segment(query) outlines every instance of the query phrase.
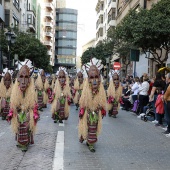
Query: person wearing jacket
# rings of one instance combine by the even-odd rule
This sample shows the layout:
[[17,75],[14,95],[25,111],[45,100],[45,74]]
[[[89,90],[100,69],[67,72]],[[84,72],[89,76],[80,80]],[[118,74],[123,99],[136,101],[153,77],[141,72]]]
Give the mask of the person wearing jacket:
[[163,97],[164,101],[165,115],[166,120],[167,124],[167,130],[163,133],[169,136],[167,137],[170,137],[170,74],[169,72],[166,76],[166,81],[167,83],[164,91],[164,95]]
[[164,113],[164,105],[163,101],[162,97],[163,99],[162,89],[161,88],[157,88],[157,94],[158,94],[155,104],[156,111],[158,122],[158,123],[154,125],[156,126],[162,126],[163,125],[162,120]]

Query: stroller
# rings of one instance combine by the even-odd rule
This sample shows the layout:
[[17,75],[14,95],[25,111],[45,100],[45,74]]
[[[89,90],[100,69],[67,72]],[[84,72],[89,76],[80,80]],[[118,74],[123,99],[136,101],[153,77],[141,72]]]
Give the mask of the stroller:
[[153,117],[155,120],[155,117],[154,108],[153,108],[151,103],[148,103],[147,108],[145,112],[146,113],[142,113],[141,118],[142,121],[143,119],[146,123],[148,121],[148,117]]

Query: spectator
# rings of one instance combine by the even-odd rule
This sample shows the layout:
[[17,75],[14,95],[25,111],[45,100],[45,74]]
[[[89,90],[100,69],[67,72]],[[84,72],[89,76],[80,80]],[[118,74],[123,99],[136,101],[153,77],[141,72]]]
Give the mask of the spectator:
[[123,103],[125,103],[121,106],[123,106],[122,110],[124,110],[129,111],[131,107],[131,102],[129,101],[131,90],[131,88],[129,84],[125,90],[124,88],[124,93],[122,97]]
[[143,111],[143,107],[147,105],[149,100],[148,92],[149,88],[149,83],[146,81],[149,80],[145,77],[143,77],[143,83],[140,85],[139,90],[139,99],[140,109],[140,113],[144,112]]
[[149,84],[149,88],[148,95],[152,94],[151,93],[152,88],[155,80],[155,78],[153,77],[150,82]]
[[162,98],[163,100],[162,88],[158,87],[156,90],[158,95],[155,103],[157,117],[158,123],[154,125],[156,126],[160,126],[163,125],[162,119],[164,114],[164,106],[163,102]]
[[170,74],[169,72],[166,76],[166,82],[167,82],[164,92],[164,103],[165,117],[167,124],[167,128],[165,132],[164,133],[164,134],[169,135],[170,138]]
[[149,100],[152,104],[153,109],[154,107],[155,119],[154,121],[151,121],[156,124],[157,122],[158,124],[157,113],[156,115],[155,105],[156,99],[158,94],[157,93],[156,89],[160,87],[160,88],[165,89],[166,84],[165,81],[162,80],[162,75],[159,73],[157,73],[156,76],[156,78],[152,88],[151,93],[149,97]]
[[136,99],[137,101],[139,89],[139,77],[135,77],[135,82],[132,86],[131,90],[133,93],[132,94],[132,98],[134,104],[135,101]]

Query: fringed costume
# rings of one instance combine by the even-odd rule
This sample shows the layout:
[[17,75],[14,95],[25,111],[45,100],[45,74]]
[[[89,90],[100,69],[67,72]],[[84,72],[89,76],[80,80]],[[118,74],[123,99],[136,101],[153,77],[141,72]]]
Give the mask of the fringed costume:
[[1,112],[2,120],[6,120],[7,116],[9,112],[10,106],[10,98],[13,84],[12,80],[11,71],[6,68],[5,70],[4,68],[4,72],[3,76],[4,76],[1,80],[0,87],[0,91],[1,105],[0,103],[1,107]]
[[[29,144],[33,144],[34,143],[33,136],[34,132],[35,134],[36,124],[39,118],[38,109],[38,105],[36,104],[35,93],[34,79],[32,78],[28,78],[29,76],[29,68],[25,65],[23,66],[22,66],[19,74],[20,78],[17,78],[17,80],[13,86],[11,96],[10,111],[8,115],[8,121],[11,121],[11,124],[13,131],[16,135],[17,147],[21,148],[22,151],[27,151]],[[21,71],[25,69],[24,67],[26,67],[27,72],[28,76],[25,76],[23,72]],[[28,83],[27,85],[23,83],[20,82],[24,82],[23,81]]]
[[79,106],[79,100],[81,96],[83,88],[83,71],[79,70],[77,72],[77,78],[75,80],[74,84],[75,94],[73,99],[73,103],[74,102],[76,106],[76,110],[78,110]]
[[57,123],[59,121],[61,123],[63,123],[63,120],[67,120],[69,116],[70,108],[71,96],[69,84],[68,77],[67,77],[65,72],[61,69],[64,69],[61,67],[58,73],[58,79],[56,81],[54,91],[52,97],[50,101],[50,103],[52,103],[51,109],[52,115],[52,117],[54,121],[54,123]]
[[[113,74],[112,72],[111,77],[107,93],[108,98],[107,105],[107,109],[109,110],[108,114],[113,117],[116,118],[116,116],[118,113],[119,107],[120,109],[120,104],[122,101],[121,102],[122,92],[122,88],[121,84],[119,80],[118,74],[114,72]],[[115,76],[118,78],[114,78]],[[113,75],[114,73],[115,75]],[[113,79],[112,77],[113,76]]]
[[[106,94],[102,83],[101,82],[100,78],[99,67],[92,65],[89,70],[88,73],[89,78],[85,80],[83,89],[81,97],[79,103],[80,107],[79,118],[79,131],[78,129],[79,135],[79,140],[81,143],[85,140],[87,141],[86,143],[89,148],[90,152],[95,152],[94,145],[95,142],[97,142],[98,135],[100,134],[102,126],[102,119],[106,114]],[[94,64],[97,63],[100,65],[100,62],[96,61],[96,59],[92,59]]]
[[35,82],[35,86],[37,94],[38,100],[38,109],[42,111],[42,108],[45,108],[48,100],[47,92],[48,86],[49,88],[48,82],[46,79],[44,84],[43,82],[40,74],[38,74],[38,76]]

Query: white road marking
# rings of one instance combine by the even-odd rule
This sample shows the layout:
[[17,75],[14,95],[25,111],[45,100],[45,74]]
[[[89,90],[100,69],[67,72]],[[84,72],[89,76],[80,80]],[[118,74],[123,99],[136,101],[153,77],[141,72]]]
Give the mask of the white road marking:
[[59,123],[59,126],[64,126],[64,121],[63,119],[63,123]]
[[53,165],[53,170],[63,170],[64,166],[64,158],[63,160],[64,156],[64,131],[58,131],[56,143],[54,156]]

